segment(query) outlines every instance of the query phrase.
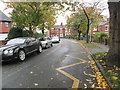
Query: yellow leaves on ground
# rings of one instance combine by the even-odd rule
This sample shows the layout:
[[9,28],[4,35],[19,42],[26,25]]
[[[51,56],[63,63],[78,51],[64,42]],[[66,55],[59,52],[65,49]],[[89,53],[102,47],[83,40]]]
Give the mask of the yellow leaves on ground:
[[31,74],[33,74],[32,70],[30,73]]
[[93,80],[87,79],[86,80],[86,81],[91,82]]
[[[96,82],[97,80],[98,87],[95,87],[95,84],[92,85],[91,88],[109,88],[109,86],[106,81],[102,74],[97,67],[95,62],[89,55],[88,58],[90,59],[90,63],[89,61],[91,67],[94,71],[95,75],[88,74],[84,73],[86,75],[93,76],[91,77],[96,77]],[[116,78],[114,77],[114,79],[118,79]],[[110,72],[112,71],[107,71]],[[102,63],[102,60],[101,61]]]
[[112,72],[112,70],[108,70],[107,72]]
[[21,87],[24,85],[21,83],[18,85]]
[[87,88],[87,84],[84,84],[84,88]]
[[112,76],[113,80],[117,80],[119,78],[114,76],[113,77]]
[[53,80],[53,78],[50,78],[50,80]]
[[36,86],[40,85],[38,83],[34,83],[35,87]]
[[98,60],[101,62],[103,62],[103,60]]
[[91,79],[86,79],[86,81],[88,81],[91,85],[93,83]]
[[93,77],[96,77],[96,75],[88,74],[84,71],[83,73],[86,75]]
[[91,87],[91,88],[95,88],[95,82]]

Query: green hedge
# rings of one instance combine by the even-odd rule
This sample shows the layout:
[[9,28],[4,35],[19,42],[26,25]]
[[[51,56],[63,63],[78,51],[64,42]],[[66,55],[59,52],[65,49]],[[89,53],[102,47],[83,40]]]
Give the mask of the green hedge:
[[16,27],[12,27],[9,32],[7,38],[7,39],[11,39],[19,37],[29,37],[30,35],[28,30],[23,30],[20,28]]

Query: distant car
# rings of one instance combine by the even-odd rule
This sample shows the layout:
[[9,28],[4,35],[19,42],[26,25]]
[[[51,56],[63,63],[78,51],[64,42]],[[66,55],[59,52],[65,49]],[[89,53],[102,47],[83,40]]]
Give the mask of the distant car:
[[55,42],[59,43],[60,42],[60,38],[56,36],[54,37],[52,37],[52,42],[54,43]]
[[9,40],[6,44],[6,45],[1,46],[0,49],[0,56],[2,56],[2,62],[8,61],[16,59],[20,61],[24,61],[26,59],[26,55],[27,55],[33,52],[37,51],[39,53],[43,52],[42,51],[42,45],[39,41],[39,40],[34,39],[36,38],[30,37],[20,37],[22,38],[17,38]]
[[39,40],[42,44],[43,49],[44,48],[48,48],[53,46],[52,43],[51,38],[49,37],[42,37],[40,38],[39,39]]

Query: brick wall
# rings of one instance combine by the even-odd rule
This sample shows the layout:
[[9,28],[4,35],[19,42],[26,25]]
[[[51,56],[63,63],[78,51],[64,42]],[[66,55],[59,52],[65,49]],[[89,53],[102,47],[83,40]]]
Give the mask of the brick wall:
[[11,27],[12,27],[12,23],[10,22],[8,22],[8,27],[5,26],[5,22],[0,22],[0,33],[8,33]]

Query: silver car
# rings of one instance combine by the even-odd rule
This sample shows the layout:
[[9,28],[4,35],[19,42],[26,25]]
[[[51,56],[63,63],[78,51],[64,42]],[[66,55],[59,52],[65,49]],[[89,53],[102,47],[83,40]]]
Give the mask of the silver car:
[[40,39],[39,37],[39,42],[40,40],[42,44],[42,48],[46,48],[46,49],[53,46],[52,42],[50,37],[41,37]]
[[56,36],[55,36],[53,37],[52,38],[52,42],[54,43],[55,42],[59,43],[60,42],[60,38]]

